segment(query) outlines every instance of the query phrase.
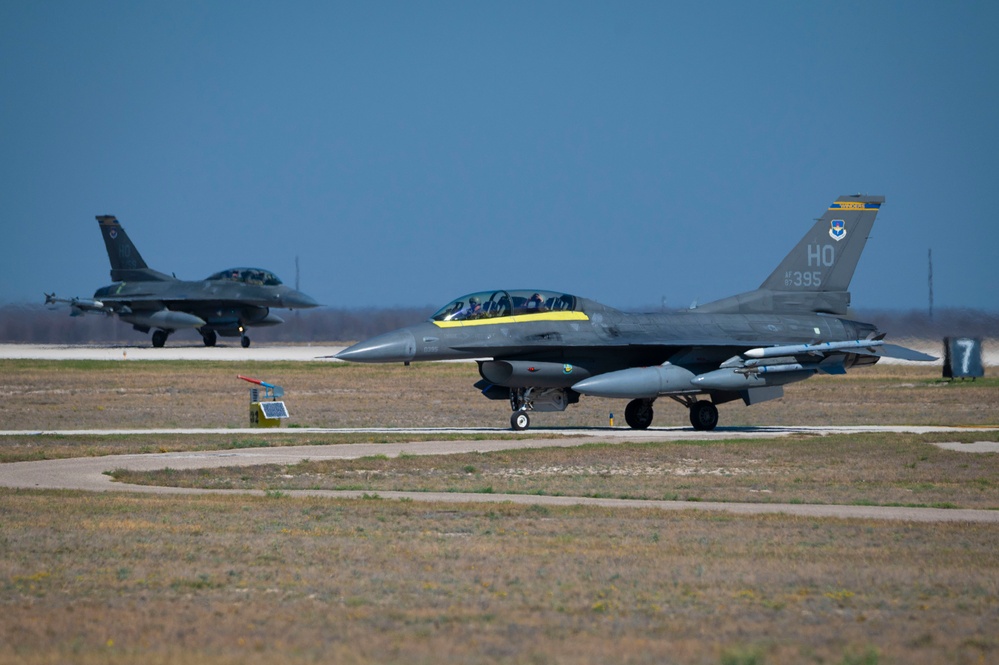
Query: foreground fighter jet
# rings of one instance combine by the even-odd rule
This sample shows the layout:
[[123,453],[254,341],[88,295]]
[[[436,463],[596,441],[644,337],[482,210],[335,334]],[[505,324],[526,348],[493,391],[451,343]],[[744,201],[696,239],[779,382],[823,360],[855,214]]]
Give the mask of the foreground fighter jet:
[[206,346],[216,346],[217,335],[239,337],[244,348],[249,347],[250,339],[245,332],[246,327],[277,325],[284,321],[270,312],[271,308],[299,309],[319,306],[317,302],[305,294],[286,286],[271,272],[255,268],[233,268],[216,273],[201,281],[184,281],[149,268],[114,216],[97,216],[111,265],[111,278],[115,283],[97,290],[92,299],[73,298],[63,299],[46,293],[46,303],[69,303],[73,316],[89,313],[115,314],[141,332],[153,329],[152,342],[154,347],[163,347],[169,334],[180,328],[194,328],[199,331]]
[[927,361],[934,357],[887,343],[874,325],[845,319],[850,300],[849,284],[883,200],[882,196],[840,196],[758,289],[677,313],[628,314],[587,299],[560,292],[540,290],[494,290],[462,296],[441,308],[429,321],[372,338],[342,351],[335,357],[358,362],[407,362],[415,360],[477,359],[482,380],[474,385],[488,398],[510,400],[512,429],[527,429],[532,411],[561,411],[584,395],[630,399],[624,417],[631,428],[646,429],[653,421],[653,402],[664,395],[686,406],[694,429],[711,431],[718,423],[717,405],[740,399],[749,405],[783,396],[783,386],[821,373],[842,375],[850,367],[874,364],[882,357]]

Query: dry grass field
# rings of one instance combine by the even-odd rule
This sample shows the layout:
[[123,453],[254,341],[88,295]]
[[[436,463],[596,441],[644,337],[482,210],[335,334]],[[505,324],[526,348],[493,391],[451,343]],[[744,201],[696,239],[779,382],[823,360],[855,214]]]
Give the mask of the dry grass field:
[[549,508],[509,505],[441,505],[379,500],[293,499],[280,494],[178,497],[2,491],[0,661],[22,663],[636,663],[989,663],[999,655],[999,569],[996,528],[955,524],[929,525],[773,516],[753,518],[633,509]]
[[[314,363],[247,363],[54,361],[0,360],[0,429],[66,429],[182,427],[236,428],[248,426],[248,383],[237,379],[236,374],[253,376],[284,387],[292,426],[337,427],[508,427],[510,411],[505,401],[488,401],[471,386],[479,379],[475,363],[428,363],[411,365],[365,365],[318,361]],[[861,369],[839,377],[820,376],[788,387],[784,398],[746,408],[741,401],[720,406],[720,426],[901,424],[960,425],[996,424],[999,420],[999,375],[993,367],[984,380],[949,383],[940,379],[939,368],[894,365]],[[531,428],[605,426],[611,412],[622,426],[625,401],[585,397],[564,412],[535,414]],[[686,409],[667,399],[657,401],[655,426],[688,426]]]
[[[268,489],[267,496],[225,495],[168,496],[0,490],[0,662],[7,663],[724,663],[987,663],[999,661],[999,532],[994,525],[917,523],[574,507],[432,504],[377,499],[377,491],[395,487],[687,499],[999,507],[999,455],[943,451],[928,443],[934,436],[877,434],[777,440],[624,444],[425,459],[411,456],[170,475],[171,482]],[[293,426],[506,426],[508,408],[474,393],[475,366],[460,364],[378,367],[326,363],[266,364],[0,361],[0,429],[245,427],[248,385],[235,379],[238,372],[285,386]],[[722,426],[765,424],[995,424],[999,419],[999,378],[947,385],[931,370],[887,366],[791,386],[783,400],[747,408],[738,403],[721,406]],[[206,436],[0,437],[3,460],[244,445],[389,440],[390,435],[220,435]],[[535,428],[606,425],[609,410],[623,415],[623,403],[586,398],[564,414],[538,414]],[[287,489],[312,486],[365,488],[371,497],[357,500],[292,497]],[[657,425],[684,425],[683,409],[665,400],[657,404]],[[972,429],[948,440],[996,440],[996,434]]]

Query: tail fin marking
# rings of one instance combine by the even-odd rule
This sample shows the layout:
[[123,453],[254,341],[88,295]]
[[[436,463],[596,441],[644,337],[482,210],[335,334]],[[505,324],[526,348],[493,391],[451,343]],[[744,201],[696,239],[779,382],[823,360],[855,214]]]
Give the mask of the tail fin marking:
[[107,251],[111,267],[111,279],[116,282],[121,281],[167,281],[174,278],[149,268],[115,216],[111,215],[101,215],[96,217],[100,227]]
[[839,197],[816,222],[757,290],[737,295],[700,306],[698,310],[703,312],[756,313],[797,312],[813,312],[845,315],[850,302],[849,285],[874,223],[876,216],[884,202],[884,196],[847,195]]

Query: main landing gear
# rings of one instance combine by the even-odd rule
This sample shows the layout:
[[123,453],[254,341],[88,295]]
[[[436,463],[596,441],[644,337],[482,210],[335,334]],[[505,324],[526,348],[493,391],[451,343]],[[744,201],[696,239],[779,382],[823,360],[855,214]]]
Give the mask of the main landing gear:
[[[513,412],[510,419],[511,429],[515,431],[522,431],[530,428],[530,413],[534,411],[564,411],[568,405],[578,402],[579,394],[572,390],[560,388],[511,388],[509,394],[511,408]],[[699,400],[693,395],[669,395],[669,397],[688,408],[690,424],[697,431],[711,431],[717,426],[719,417],[718,410],[714,403],[704,399]],[[654,416],[653,399],[633,399],[627,405],[625,411],[625,421],[631,429],[644,430],[650,427]]]
[[[694,429],[700,431],[712,431],[717,425],[719,417],[717,408],[712,402],[705,400],[697,400],[693,396],[681,395],[670,395],[671,398],[687,407],[689,411],[689,420]],[[652,405],[654,400],[648,399],[636,399],[629,402],[625,410],[625,419],[630,428],[642,430],[646,429],[651,425],[654,414]]]
[[171,331],[161,330],[163,329],[158,329],[153,332],[152,337],[152,343],[153,347],[158,348],[162,348],[167,340],[168,336]]
[[717,408],[714,404],[706,400],[699,400],[690,405],[689,412],[689,417],[691,424],[695,430],[704,431],[712,431],[717,425],[719,417]]
[[625,410],[625,418],[626,422],[632,429],[645,430],[651,425],[654,415],[654,411],[652,405],[654,400],[648,399],[636,399],[629,402]]
[[[207,347],[215,347],[217,343],[218,337],[216,330],[201,328],[199,331],[203,338],[204,345]],[[244,334],[240,334],[240,343],[243,348],[249,348],[251,342],[249,337]]]
[[203,337],[203,342],[206,347],[212,347],[216,346],[217,342],[217,333],[213,330],[202,330],[201,333]]

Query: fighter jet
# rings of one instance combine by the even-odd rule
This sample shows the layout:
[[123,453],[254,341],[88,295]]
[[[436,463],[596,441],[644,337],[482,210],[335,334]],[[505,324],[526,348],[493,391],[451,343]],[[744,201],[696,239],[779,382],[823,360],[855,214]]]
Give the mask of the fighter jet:
[[306,294],[284,285],[276,275],[264,269],[239,267],[220,271],[201,281],[181,280],[149,268],[115,217],[106,215],[97,217],[110,261],[112,284],[98,289],[92,299],[75,298],[63,299],[46,293],[46,303],[69,303],[73,316],[89,313],[116,315],[143,333],[153,330],[152,343],[154,347],[163,347],[169,335],[181,328],[195,328],[202,336],[205,346],[216,346],[218,335],[240,337],[242,348],[251,346],[245,328],[252,326],[268,326],[280,324],[283,320],[270,312],[272,308],[301,309],[315,307],[319,304]]
[[623,312],[585,298],[550,290],[492,290],[461,296],[439,309],[427,322],[393,331],[351,346],[334,357],[355,362],[403,362],[452,359],[477,359],[481,380],[474,385],[489,399],[508,400],[512,409],[511,426],[515,431],[529,428],[531,412],[562,411],[585,395],[630,400],[624,414],[628,426],[642,430],[652,425],[654,401],[665,396],[689,408],[689,423],[697,430],[714,430],[720,417],[716,406],[741,399],[747,406],[783,396],[783,386],[821,374],[844,374],[849,368],[875,364],[882,356],[918,361],[935,360],[932,356],[885,342],[875,325],[844,318],[850,303],[849,284],[884,197],[855,195],[838,197],[758,289],[680,312],[637,314]]

